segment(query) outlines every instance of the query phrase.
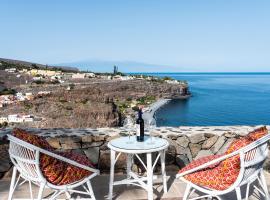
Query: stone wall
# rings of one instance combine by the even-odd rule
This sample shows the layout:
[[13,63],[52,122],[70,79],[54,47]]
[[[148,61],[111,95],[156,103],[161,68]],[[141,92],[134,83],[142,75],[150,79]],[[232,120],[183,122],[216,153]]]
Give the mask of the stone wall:
[[[166,138],[170,144],[166,156],[166,160],[167,170],[171,170],[175,171],[183,167],[193,160],[204,156],[224,153],[229,145],[236,139],[245,135],[255,128],[250,126],[225,126],[221,127],[179,127],[175,128],[171,127],[161,127],[156,129],[153,133],[156,136]],[[74,151],[85,155],[104,173],[108,172],[110,165],[110,152],[107,146],[109,141],[115,138],[127,135],[127,131],[122,128],[101,128],[99,129],[28,129],[32,132],[45,137],[47,140],[53,147],[62,151]],[[8,130],[1,130],[2,139],[0,139],[0,177],[4,175],[11,167],[7,151],[8,149],[8,141],[5,140],[3,136],[12,130],[6,129]],[[126,157],[122,153],[116,166],[116,170],[123,171],[126,165],[125,162]],[[134,171],[143,172],[143,170],[135,159]],[[270,160],[268,159],[265,165],[265,168],[270,169]]]

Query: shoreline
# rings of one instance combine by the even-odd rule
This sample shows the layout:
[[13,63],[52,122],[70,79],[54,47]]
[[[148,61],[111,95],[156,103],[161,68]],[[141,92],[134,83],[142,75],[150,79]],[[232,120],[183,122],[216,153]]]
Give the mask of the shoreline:
[[171,101],[171,99],[160,99],[158,100],[152,104],[147,107],[143,109],[143,118],[146,124],[149,120],[155,119],[155,114],[157,111],[158,110],[165,105]]

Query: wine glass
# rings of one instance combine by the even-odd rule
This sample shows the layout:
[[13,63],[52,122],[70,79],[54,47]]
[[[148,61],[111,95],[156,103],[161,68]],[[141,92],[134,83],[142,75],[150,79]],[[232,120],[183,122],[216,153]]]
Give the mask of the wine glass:
[[133,133],[134,127],[134,121],[129,115],[125,120],[123,124],[123,127],[127,130],[129,138],[128,142],[126,143],[131,144],[132,144],[132,142],[130,138],[132,131]]
[[148,121],[148,127],[150,139],[150,142],[147,144],[154,144],[153,137],[152,132],[153,134],[153,131],[156,127],[156,121],[154,118]]

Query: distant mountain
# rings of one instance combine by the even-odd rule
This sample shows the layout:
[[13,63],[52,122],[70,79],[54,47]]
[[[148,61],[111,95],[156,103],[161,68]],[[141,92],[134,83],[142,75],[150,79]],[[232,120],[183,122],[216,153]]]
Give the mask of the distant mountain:
[[112,61],[92,60],[85,60],[87,61],[82,61],[66,63],[56,64],[54,65],[58,66],[65,65],[74,66],[80,69],[81,70],[86,70],[94,72],[113,72],[113,69],[114,65],[118,66],[118,70],[121,72],[167,72],[176,71],[180,68],[164,65],[150,64],[146,63],[131,61]]
[[0,58],[0,62],[4,62],[12,65],[25,66],[23,67],[31,68],[36,67],[44,69],[47,67],[49,69],[55,68],[59,68],[66,71],[78,71],[78,68],[74,67],[62,66],[46,65],[32,62],[17,60],[12,59]]

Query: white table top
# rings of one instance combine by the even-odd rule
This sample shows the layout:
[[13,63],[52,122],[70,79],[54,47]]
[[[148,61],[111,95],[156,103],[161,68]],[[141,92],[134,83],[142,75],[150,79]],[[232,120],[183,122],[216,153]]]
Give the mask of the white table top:
[[167,148],[169,144],[167,140],[160,138],[156,137],[152,137],[152,141],[151,143],[151,139],[149,136],[145,136],[144,138],[144,142],[137,142],[136,140],[136,136],[131,136],[129,141],[129,137],[128,136],[126,137],[122,137],[115,139],[111,140],[108,145],[109,148],[116,151],[120,152],[133,153],[143,153],[159,151]]

